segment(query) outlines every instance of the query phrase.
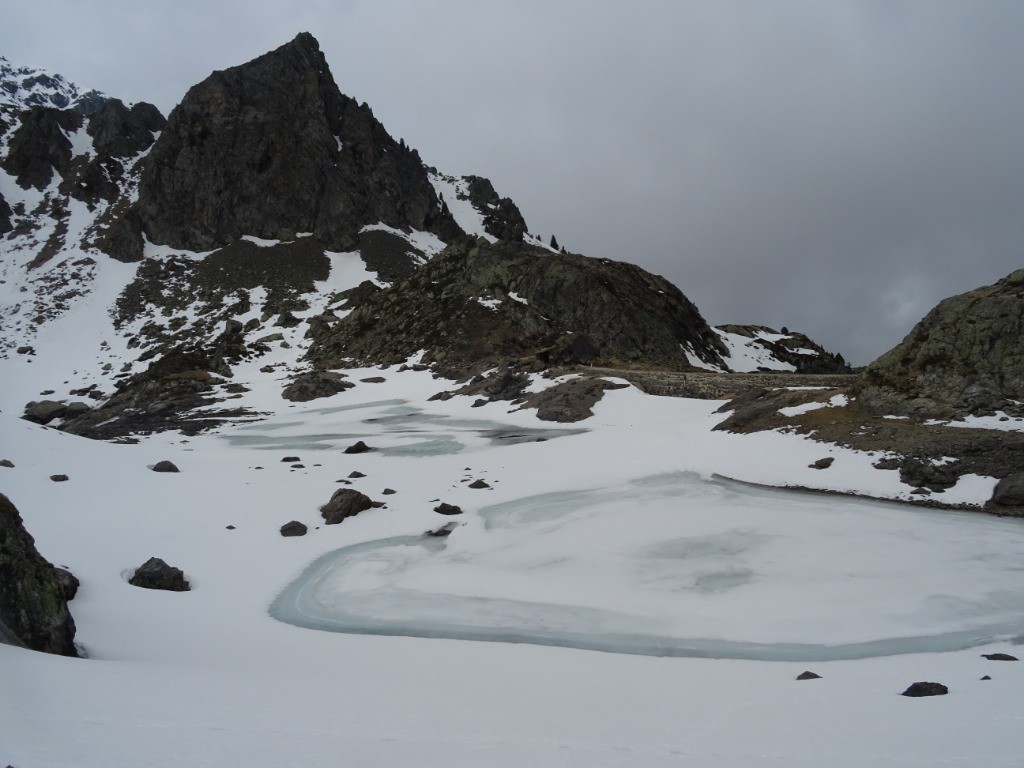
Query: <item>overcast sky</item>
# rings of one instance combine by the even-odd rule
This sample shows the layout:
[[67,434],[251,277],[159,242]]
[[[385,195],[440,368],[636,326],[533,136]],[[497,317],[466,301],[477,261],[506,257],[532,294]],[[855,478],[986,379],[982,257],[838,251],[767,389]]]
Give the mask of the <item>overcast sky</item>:
[[896,344],[938,300],[993,281],[1024,265],[1024,2],[972,0],[816,0],[609,2],[603,0],[239,1],[0,0],[0,52],[14,63],[43,67],[127,101],[151,100],[166,114],[190,86],[215,70],[242,63],[308,30],[318,39],[342,92],[368,103],[391,133],[417,148],[425,161],[448,173],[484,175],[520,206],[531,230],[586,255],[633,261],[675,282],[712,323],[755,323],[800,330],[855,363],[864,363]]

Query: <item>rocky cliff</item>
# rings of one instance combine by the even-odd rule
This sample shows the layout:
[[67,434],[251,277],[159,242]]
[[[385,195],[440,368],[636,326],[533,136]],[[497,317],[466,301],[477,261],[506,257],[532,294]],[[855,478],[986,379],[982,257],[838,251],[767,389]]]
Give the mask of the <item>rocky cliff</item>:
[[901,343],[869,365],[855,388],[860,407],[887,414],[947,418],[969,414],[980,415],[1002,410],[1017,412],[1024,397],[1024,270],[1019,270],[996,283],[942,301],[918,323]]
[[78,656],[74,644],[75,626],[67,605],[67,595],[56,568],[42,557],[36,549],[33,538],[25,529],[18,510],[5,495],[0,494],[0,641],[21,645],[34,650],[70,656]]

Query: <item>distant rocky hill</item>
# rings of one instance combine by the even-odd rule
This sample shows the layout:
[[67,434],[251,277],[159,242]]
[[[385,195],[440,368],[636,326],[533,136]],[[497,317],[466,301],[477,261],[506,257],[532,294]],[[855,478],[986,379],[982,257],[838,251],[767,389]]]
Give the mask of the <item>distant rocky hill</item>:
[[804,334],[784,328],[780,331],[764,326],[735,324],[716,326],[714,330],[720,335],[727,349],[725,364],[731,372],[761,372],[774,371],[807,374],[843,374],[853,372],[842,356],[828,351]]

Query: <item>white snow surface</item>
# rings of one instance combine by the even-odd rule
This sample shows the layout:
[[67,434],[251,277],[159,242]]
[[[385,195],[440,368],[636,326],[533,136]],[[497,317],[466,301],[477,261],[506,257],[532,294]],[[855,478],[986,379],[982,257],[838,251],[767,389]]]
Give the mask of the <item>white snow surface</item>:
[[[981,652],[1015,652],[1012,640],[1024,634],[1024,591],[1019,578],[1024,521],[760,487],[772,483],[907,499],[897,473],[872,469],[876,457],[780,431],[743,436],[712,432],[720,403],[647,396],[632,388],[608,392],[588,421],[565,428],[499,402],[472,409],[473,397],[426,400],[445,385],[427,371],[346,370],[351,381],[384,376],[328,399],[295,405],[279,398],[284,378],[256,374],[265,357],[235,375],[252,389],[236,402],[267,415],[192,438],[165,432],[128,445],[93,442],[18,420],[27,384],[0,391],[0,455],[16,466],[0,469],[1,489],[17,505],[42,554],[76,574],[83,584],[71,607],[88,659],[67,659],[0,645],[0,764],[19,766],[278,766],[282,765],[551,766],[1013,766],[1021,760],[1019,704],[1024,664],[986,662]],[[141,590],[126,583],[132,570],[154,554],[183,569],[194,589],[186,594]],[[339,487],[355,488],[388,505],[326,527],[316,510]],[[304,594],[336,632],[295,626],[270,615],[296,591]],[[993,478],[964,477],[945,500],[979,504],[992,492]],[[951,695],[915,700],[897,694],[918,680],[943,682]],[[0,360],[2,380],[42,381],[39,370]],[[282,538],[277,529],[292,518],[310,526],[304,537]],[[460,505],[465,514],[447,518],[432,511],[439,501]],[[351,456],[341,450],[360,438],[378,450]],[[447,522],[457,526],[448,539],[420,537]],[[180,474],[149,471],[162,458],[178,464]],[[807,467],[825,453],[836,460],[827,471]],[[485,479],[491,489],[469,489],[471,479]],[[823,679],[794,681],[807,668]],[[355,255],[337,254],[335,269]]]

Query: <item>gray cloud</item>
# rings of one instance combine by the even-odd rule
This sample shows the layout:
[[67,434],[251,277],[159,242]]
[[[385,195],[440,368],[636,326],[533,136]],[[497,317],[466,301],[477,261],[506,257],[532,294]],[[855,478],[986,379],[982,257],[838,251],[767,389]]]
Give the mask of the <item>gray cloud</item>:
[[450,172],[489,175],[500,193],[517,200],[533,230],[589,255],[629,260],[665,275],[682,288],[712,322],[756,322],[799,329],[858,363],[891,348],[937,300],[995,280],[1021,265],[1024,239],[1024,50],[1024,4],[1010,2],[816,2],[810,0],[611,3],[591,1],[492,3],[464,0],[344,2],[38,2],[6,8],[0,51],[16,62],[47,67],[129,101],[146,99],[168,111],[192,84],[214,70],[243,62],[308,29],[318,38],[342,91],[369,103],[390,131],[418,148],[426,161]]

